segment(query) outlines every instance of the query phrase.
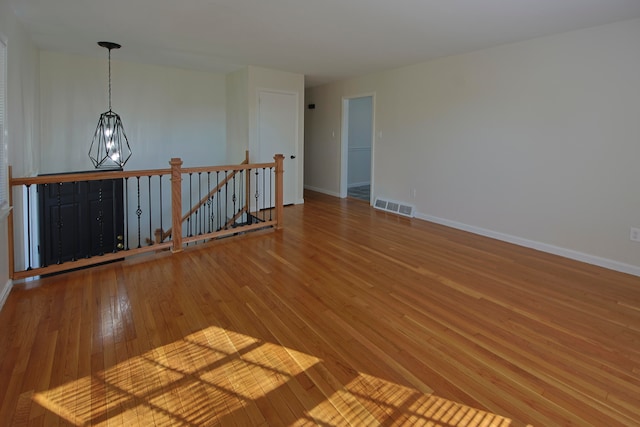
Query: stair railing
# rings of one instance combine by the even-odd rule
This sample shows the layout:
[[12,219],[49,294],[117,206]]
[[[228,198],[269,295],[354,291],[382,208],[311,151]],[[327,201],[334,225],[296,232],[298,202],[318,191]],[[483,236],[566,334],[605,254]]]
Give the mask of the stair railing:
[[[181,224],[186,221],[204,205],[230,181],[241,171],[239,170],[233,170],[233,172],[225,177],[226,178],[207,194],[199,200],[199,202],[192,206],[190,210],[181,217]],[[170,237],[172,233],[172,226],[165,231],[163,231],[161,227],[155,230],[155,243],[158,244]],[[249,163],[249,153],[248,149],[245,153],[245,159],[239,165],[245,165]],[[246,212],[246,204],[244,208]]]
[[[170,169],[127,171],[102,171],[19,178],[14,178],[9,167],[9,201],[11,209],[8,217],[9,267],[10,278],[16,280],[90,266],[148,252],[169,249],[173,252],[181,252],[184,246],[265,228],[282,229],[283,207],[283,155],[276,155],[272,163],[248,164],[248,152],[240,165],[182,168],[182,159],[176,158],[170,160]],[[80,207],[81,200],[87,199],[83,189],[91,187],[95,196],[84,209]],[[162,231],[167,216],[171,217],[171,227]],[[44,212],[43,196],[46,192],[50,199]],[[49,215],[50,221],[47,225],[42,223],[43,214]],[[79,229],[80,224],[91,225],[91,229]]]

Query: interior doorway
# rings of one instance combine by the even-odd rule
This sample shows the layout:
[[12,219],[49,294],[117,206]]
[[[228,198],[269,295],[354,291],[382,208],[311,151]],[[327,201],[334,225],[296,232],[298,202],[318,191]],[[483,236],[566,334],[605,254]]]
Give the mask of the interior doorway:
[[372,203],[373,174],[374,110],[374,95],[361,95],[343,99],[342,145],[341,176],[341,197],[352,197]]

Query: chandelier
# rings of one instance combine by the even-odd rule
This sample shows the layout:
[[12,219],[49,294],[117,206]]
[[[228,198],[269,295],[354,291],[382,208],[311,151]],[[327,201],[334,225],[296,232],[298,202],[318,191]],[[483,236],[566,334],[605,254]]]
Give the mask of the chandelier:
[[101,114],[94,134],[89,153],[89,156],[95,168],[122,168],[128,160],[132,153],[122,123],[120,116],[112,110],[111,101],[111,49],[118,49],[122,46],[116,43],[101,41],[97,45],[108,49],[108,63],[109,70],[108,74],[109,90],[108,94],[109,104],[109,110]]

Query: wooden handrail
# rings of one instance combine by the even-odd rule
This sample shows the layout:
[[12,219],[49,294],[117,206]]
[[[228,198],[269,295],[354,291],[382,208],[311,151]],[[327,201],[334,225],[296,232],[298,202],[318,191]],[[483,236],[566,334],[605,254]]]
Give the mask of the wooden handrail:
[[171,173],[171,169],[154,169],[152,170],[120,171],[115,170],[110,172],[103,171],[95,172],[60,174],[43,175],[34,177],[12,178],[10,181],[10,186],[27,185],[50,184],[54,182],[57,183],[88,181],[109,180],[121,178],[128,178],[142,176],[156,176],[167,175]]

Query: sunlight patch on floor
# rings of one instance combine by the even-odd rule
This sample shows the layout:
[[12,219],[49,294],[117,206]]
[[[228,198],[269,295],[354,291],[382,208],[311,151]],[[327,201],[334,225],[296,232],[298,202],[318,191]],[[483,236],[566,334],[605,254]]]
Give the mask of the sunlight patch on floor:
[[177,341],[123,361],[103,371],[34,395],[32,400],[73,425],[115,425],[150,424],[159,426],[180,425],[205,425],[212,423],[269,424],[269,410],[288,406],[292,396],[300,401],[291,407],[302,406],[306,410],[286,415],[277,413],[280,420],[292,425],[318,424],[323,425],[343,425],[351,423],[368,425],[510,426],[510,420],[393,383],[364,373],[346,370],[338,378],[333,375],[324,362],[318,358],[283,346],[217,327],[210,327]]

